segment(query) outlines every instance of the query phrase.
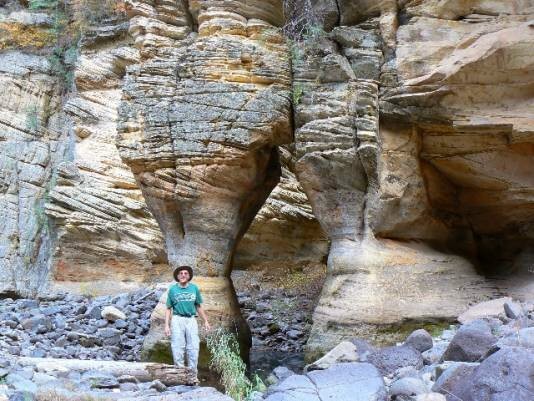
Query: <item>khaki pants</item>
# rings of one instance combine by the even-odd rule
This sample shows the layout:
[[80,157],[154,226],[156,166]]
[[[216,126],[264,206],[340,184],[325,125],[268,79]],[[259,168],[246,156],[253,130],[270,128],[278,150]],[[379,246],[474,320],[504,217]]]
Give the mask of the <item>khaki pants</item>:
[[184,363],[184,356],[187,355],[187,366],[196,372],[197,368],[199,349],[199,338],[197,321],[195,317],[186,317],[175,315],[173,315],[171,322],[171,347],[173,356],[174,364],[181,367],[186,366]]

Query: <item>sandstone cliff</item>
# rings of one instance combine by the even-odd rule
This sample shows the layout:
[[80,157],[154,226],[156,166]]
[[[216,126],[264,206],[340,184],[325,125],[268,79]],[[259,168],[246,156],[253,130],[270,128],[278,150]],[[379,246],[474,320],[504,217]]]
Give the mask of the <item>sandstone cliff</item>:
[[[379,337],[410,320],[450,320],[471,302],[506,293],[523,299],[533,293],[534,215],[534,145],[533,80],[534,4],[531,0],[499,2],[480,0],[453,1],[421,0],[378,1],[314,0],[293,1],[129,0],[83,26],[81,39],[74,44],[75,58],[61,52],[61,71],[73,74],[73,84],[64,90],[54,54],[59,36],[49,31],[58,17],[49,9],[28,10],[24,2],[2,1],[0,28],[5,34],[0,44],[0,145],[1,181],[0,288],[4,293],[36,291],[49,284],[78,287],[82,281],[96,290],[170,278],[169,265],[193,263],[213,295],[213,310],[222,321],[240,317],[229,275],[233,267],[293,265],[321,262],[327,254],[328,277],[316,310],[308,350],[320,350],[357,333],[373,333]],[[90,3],[79,0],[68,3],[75,10]]]
[[[57,75],[53,65],[56,37],[50,33],[56,17],[55,9],[27,10],[15,1],[6,4],[2,10],[1,31],[11,35],[3,42],[2,61],[4,112],[2,135],[6,138],[2,152],[4,192],[2,198],[4,204],[2,222],[7,222],[2,234],[2,270],[8,278],[0,283],[4,291],[32,292],[46,285],[49,280],[64,287],[83,291],[87,293],[113,291],[135,287],[138,283],[170,280],[164,236],[146,203],[133,174],[122,161],[115,145],[117,134],[117,119],[122,93],[122,85],[127,66],[140,64],[141,57],[139,47],[135,45],[136,29],[157,29],[142,24],[151,24],[158,19],[134,18],[141,25],[130,24],[124,6],[118,10],[109,8],[98,18],[85,21],[83,37],[68,69],[76,89],[62,94],[61,86],[65,84],[67,70]],[[321,261],[327,251],[327,242],[294,175],[294,153],[289,149],[280,151],[281,181],[258,214],[235,257],[235,263],[242,267],[272,263],[295,264]],[[31,194],[20,194],[15,187],[41,167],[46,170]],[[41,235],[55,243],[42,250],[43,263],[35,261],[40,244],[33,240]],[[24,156],[23,146],[41,146],[36,156]],[[102,4],[84,0],[72,3],[74,8]],[[30,128],[34,137],[30,143],[20,132]],[[60,124],[48,116],[52,111],[62,118]],[[45,123],[57,131],[51,139]],[[57,161],[49,162],[51,152],[59,155]],[[59,151],[52,144],[59,137]],[[47,233],[49,223],[53,226],[50,238]],[[164,41],[166,33],[159,38]]]

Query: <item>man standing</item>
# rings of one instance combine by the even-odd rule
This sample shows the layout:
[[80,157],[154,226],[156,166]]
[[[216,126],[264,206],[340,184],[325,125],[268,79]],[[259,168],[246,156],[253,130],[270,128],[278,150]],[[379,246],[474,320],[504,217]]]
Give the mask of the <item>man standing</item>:
[[184,361],[185,354],[187,354],[188,367],[197,372],[197,367],[200,341],[198,331],[198,325],[196,319],[197,313],[202,317],[206,330],[210,330],[211,328],[204,310],[201,305],[203,301],[198,287],[194,284],[189,282],[193,279],[193,269],[189,266],[180,266],[174,270],[173,276],[176,282],[170,286],[166,304],[167,308],[165,316],[165,336],[171,336],[171,345],[174,363],[176,366],[185,366]]

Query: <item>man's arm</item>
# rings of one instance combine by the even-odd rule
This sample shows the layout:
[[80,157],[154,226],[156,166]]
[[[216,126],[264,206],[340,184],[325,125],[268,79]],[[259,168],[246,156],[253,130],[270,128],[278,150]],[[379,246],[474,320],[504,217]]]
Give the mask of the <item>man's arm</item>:
[[211,327],[208,321],[207,316],[204,310],[200,304],[196,304],[196,309],[198,313],[204,321],[204,325],[206,330],[208,331],[212,328]]
[[172,314],[172,310],[171,308],[167,308],[165,314],[165,334],[166,336],[170,336],[171,334],[170,326],[170,322]]

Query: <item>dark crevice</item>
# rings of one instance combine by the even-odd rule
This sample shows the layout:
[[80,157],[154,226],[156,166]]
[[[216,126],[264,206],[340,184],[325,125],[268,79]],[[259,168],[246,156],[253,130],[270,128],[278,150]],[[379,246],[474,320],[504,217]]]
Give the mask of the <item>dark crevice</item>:
[[341,15],[341,11],[339,5],[338,0],[335,0],[335,4],[337,9],[337,19],[333,27],[340,26]]
[[21,299],[24,297],[19,294],[19,293],[13,290],[5,290],[7,291],[0,292],[0,300],[10,298],[14,300]]
[[190,27],[193,32],[198,32],[198,22],[193,16],[190,9],[189,0],[181,0],[182,2],[182,6],[186,14],[185,15],[188,21]]

